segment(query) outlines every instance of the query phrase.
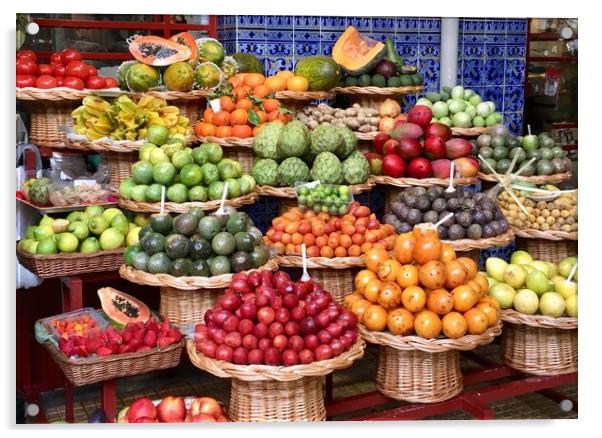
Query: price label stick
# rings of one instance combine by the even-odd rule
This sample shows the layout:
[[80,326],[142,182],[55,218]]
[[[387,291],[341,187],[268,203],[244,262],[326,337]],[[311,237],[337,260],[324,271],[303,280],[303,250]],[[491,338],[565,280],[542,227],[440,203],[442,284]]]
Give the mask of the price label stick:
[[225,182],[224,185],[224,189],[222,195],[220,206],[216,213],[217,214],[219,215],[224,213],[224,207],[225,201],[228,191],[228,182]]
[[307,263],[306,246],[304,242],[302,245],[302,255],[303,273],[301,279],[301,281],[305,282],[310,280],[311,278],[308,273],[307,270]]
[[446,190],[446,192],[450,193],[454,191],[455,191],[453,184],[453,180],[454,176],[455,166],[453,162],[454,161],[450,161],[449,183],[448,187]]
[[566,280],[567,283],[571,281],[576,272],[578,267],[578,263],[574,263],[576,264],[574,265]]
[[166,193],[165,186],[162,186],[161,191],[161,199],[160,210],[160,214],[161,216],[164,215],[164,209],[165,197]]
[[434,224],[435,229],[436,228],[440,225],[442,224],[454,215],[454,214],[455,213],[451,212],[448,214],[437,222],[437,223]]

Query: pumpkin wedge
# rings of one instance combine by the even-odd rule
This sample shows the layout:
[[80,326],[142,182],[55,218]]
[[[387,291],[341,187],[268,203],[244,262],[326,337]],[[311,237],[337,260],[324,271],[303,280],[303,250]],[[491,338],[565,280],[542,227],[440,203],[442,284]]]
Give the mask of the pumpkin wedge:
[[336,42],[332,50],[332,57],[336,63],[340,65],[346,73],[357,76],[368,72],[387,54],[385,44],[361,34],[355,27],[349,26]]

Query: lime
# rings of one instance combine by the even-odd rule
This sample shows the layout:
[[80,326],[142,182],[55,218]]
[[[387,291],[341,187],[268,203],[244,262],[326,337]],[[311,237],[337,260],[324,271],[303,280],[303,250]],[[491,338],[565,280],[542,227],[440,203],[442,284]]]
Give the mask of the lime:
[[81,253],[89,253],[96,252],[101,250],[100,244],[97,238],[95,237],[88,237],[81,243],[80,250]]
[[67,229],[68,232],[72,233],[76,236],[79,241],[81,241],[85,239],[89,236],[89,232],[88,225],[82,222],[72,222],[74,223],[70,223]]
[[199,185],[203,179],[203,174],[200,166],[191,163],[184,165],[180,172],[180,181],[189,188]]
[[224,188],[224,182],[220,181],[216,181],[212,183],[211,183],[208,188],[208,195],[210,200],[220,200],[222,196]]
[[219,173],[216,165],[211,163],[207,163],[203,165],[202,164],[201,168],[203,180],[203,183],[208,186],[213,183],[219,180]]
[[179,203],[183,203],[187,201],[188,197],[188,191],[187,187],[183,184],[177,183],[168,188],[166,195],[167,199],[172,202]]
[[206,151],[207,155],[207,158],[210,163],[217,164],[223,157],[223,150],[221,146],[216,143],[205,143],[200,146],[201,149]]
[[124,252],[124,262],[129,266],[133,266],[133,260],[134,256],[142,251],[138,245],[130,245]]
[[190,201],[202,202],[206,202],[208,199],[208,195],[207,188],[203,186],[199,185],[192,187],[189,191],[188,196]]
[[77,238],[74,234],[66,232],[68,233],[62,233],[58,235],[57,240],[57,244],[58,248],[61,252],[70,253],[75,252],[79,243]]
[[133,180],[136,184],[149,184],[153,182],[153,165],[146,161],[139,161],[134,163],[131,168]]
[[161,200],[162,189],[163,185],[156,183],[154,183],[147,187],[146,191],[145,192],[145,197],[148,202],[160,202]]
[[227,198],[230,199],[236,198],[241,196],[241,187],[237,179],[230,178],[225,181],[228,185],[228,191]]
[[191,155],[194,161],[197,165],[201,166],[208,162],[208,155],[206,150],[201,148],[202,147],[198,147],[193,149]]
[[146,202],[146,198],[145,194],[148,187],[147,185],[141,184],[140,185],[136,185],[131,191],[131,196],[134,201],[139,202]]
[[103,250],[108,250],[120,248],[123,244],[125,240],[125,235],[115,228],[109,228],[100,235],[99,243]]
[[93,205],[92,206],[88,206],[85,211],[85,212],[88,216],[88,217],[92,218],[99,215],[103,214],[104,210],[103,206]]
[[139,153],[139,159],[145,161],[150,161],[150,155],[152,151],[152,150],[157,149],[156,145],[152,143],[146,143],[140,148]]
[[163,126],[159,125],[151,125],[147,131],[147,137],[150,143],[152,143],[158,146],[165,144],[169,136],[169,132],[167,128]]
[[127,219],[124,215],[117,215],[112,219],[110,224],[112,228],[119,230],[122,234],[127,235],[130,229],[128,220]]
[[110,224],[110,223],[105,217],[101,216],[97,216],[97,217],[92,218],[88,225],[90,231],[94,234],[99,235],[107,229],[109,228]]
[[36,254],[44,255],[57,254],[58,250],[57,246],[53,237],[47,237],[39,242],[36,248]]
[[151,150],[150,157],[150,162],[154,165],[156,165],[163,162],[170,162],[170,158],[168,156],[162,149],[158,148]]
[[163,162],[154,166],[153,171],[153,178],[155,182],[164,185],[168,186],[171,184],[176,173],[176,167],[170,162]]
[[193,163],[194,161],[191,154],[184,150],[178,150],[171,156],[171,161],[175,167],[179,170],[189,164]]

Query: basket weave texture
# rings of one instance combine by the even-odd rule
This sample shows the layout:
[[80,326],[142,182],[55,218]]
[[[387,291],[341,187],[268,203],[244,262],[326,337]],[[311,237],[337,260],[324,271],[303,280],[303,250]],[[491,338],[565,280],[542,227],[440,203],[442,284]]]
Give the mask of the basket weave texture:
[[549,230],[550,231],[543,231],[531,229],[519,228],[512,226],[511,227],[514,233],[518,237],[529,239],[541,239],[553,241],[569,240],[576,241],[578,238],[578,232],[569,232]]
[[56,101],[28,101],[27,105],[30,110],[30,121],[29,142],[40,147],[44,147],[65,148],[66,134],[62,129],[64,127],[71,127],[73,124],[72,111],[76,109],[82,102],[70,100]]
[[485,249],[498,246],[505,246],[514,240],[514,236],[513,231],[509,229],[509,230],[502,234],[488,238],[483,238],[476,240],[470,239],[448,240],[442,240],[442,243],[446,243],[452,246],[457,251],[469,251],[475,249]]
[[275,99],[286,101],[291,100],[309,101],[314,100],[318,100],[335,99],[335,93],[327,91],[306,91],[302,92],[288,91],[279,91],[275,93]]
[[[545,176],[522,176],[520,175],[516,177],[517,179],[539,185],[542,184],[552,184],[570,180],[572,175],[572,172],[567,172]],[[498,182],[495,176],[491,174],[485,174],[479,171],[478,178],[484,181],[493,182]]]
[[469,128],[451,127],[452,135],[457,136],[469,137],[478,136],[482,134],[489,133],[493,127],[475,127]]
[[[183,213],[187,213],[191,207],[198,207],[205,211],[210,211],[217,210],[220,206],[222,200],[215,200],[204,202],[186,202],[182,203],[164,202],[164,212]],[[119,206],[126,209],[137,212],[148,212],[157,213],[161,212],[161,203],[138,202],[120,197],[119,200]],[[244,205],[251,204],[256,200],[259,194],[255,191],[243,196],[237,198],[225,200],[225,205],[238,208]]]
[[[275,187],[264,185],[257,185],[256,188],[257,193],[262,196],[282,197],[287,198],[296,198],[296,189],[293,187]],[[364,192],[369,191],[374,187],[374,183],[369,180],[362,184],[350,185],[351,193],[355,194],[359,194]]]
[[554,263],[558,263],[563,259],[570,256],[576,256],[578,253],[578,244],[576,240],[553,240],[539,239],[516,237],[516,249],[527,251],[535,259],[548,261]]
[[225,289],[210,289],[182,290],[170,287],[160,287],[160,312],[163,317],[168,319],[171,324],[181,326],[187,324],[196,324],[204,321],[204,315],[206,311],[216,305],[218,299],[223,293]]
[[231,137],[200,136],[195,137],[199,143],[216,143],[223,147],[244,147],[248,148],[252,150],[253,144],[253,138],[251,137],[247,138]]
[[416,93],[424,90],[424,86],[421,85],[417,86],[393,87],[375,87],[371,86],[365,87],[354,86],[344,87],[335,87],[332,91],[338,94],[343,94],[353,96],[353,95],[376,96],[396,96]]
[[131,167],[138,159],[138,152],[130,152],[126,153],[120,152],[110,152],[101,152],[103,162],[110,167],[110,173],[109,184],[113,187],[117,189],[122,181],[130,177],[131,177]]
[[[419,179],[402,177],[404,178],[395,178],[384,175],[371,175],[369,180],[376,184],[379,184],[405,188],[411,186],[416,186],[428,188],[434,185],[444,186],[448,186],[449,182],[449,179],[430,178]],[[470,185],[477,182],[477,178],[471,178],[466,177],[462,178],[454,178],[454,185]]]

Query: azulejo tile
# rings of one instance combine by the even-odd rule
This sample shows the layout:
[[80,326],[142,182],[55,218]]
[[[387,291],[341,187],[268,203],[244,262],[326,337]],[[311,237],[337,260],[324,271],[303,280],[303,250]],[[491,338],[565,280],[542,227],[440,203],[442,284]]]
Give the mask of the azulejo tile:
[[506,43],[510,45],[526,46],[526,35],[512,35],[508,34],[506,39]]
[[415,94],[411,94],[413,95],[408,95],[404,96],[404,99],[402,103],[402,107],[404,112],[406,113],[414,106],[415,106],[417,99],[417,95]]
[[265,58],[266,68],[266,75],[272,75],[282,70],[294,70],[294,65],[293,58],[285,57],[280,57],[276,58],[272,56]]
[[511,112],[509,113],[503,113],[503,120],[505,125],[513,135],[522,135],[523,131],[523,112]]
[[346,26],[346,17],[321,17],[321,28],[331,30],[344,30]]
[[372,29],[375,30],[395,33],[395,19],[390,17],[373,17],[372,20]]
[[320,39],[320,34],[319,30],[315,29],[298,29],[300,30],[295,29],[294,38],[295,42],[314,42],[319,43]]
[[485,28],[485,21],[478,19],[463,19],[460,25],[461,25],[460,30],[466,33],[480,33],[484,32]]
[[506,54],[507,58],[525,58],[526,54],[526,46],[523,45],[521,46],[506,45]]
[[346,24],[346,26],[354,26],[356,29],[361,30],[370,30],[371,26],[372,20],[371,18],[357,17],[347,17]]
[[265,30],[261,29],[241,29],[239,28],[237,36],[238,40],[261,42],[263,43],[266,39],[266,34]]
[[507,24],[507,32],[510,33],[523,33],[523,34],[527,32],[527,19],[508,19]]
[[396,41],[395,39],[396,44],[412,44],[417,45],[419,41],[419,37],[417,33],[396,33],[395,38],[396,36]]
[[486,84],[491,85],[503,85],[504,81],[504,59],[486,59],[484,62],[484,80]]
[[504,34],[506,33],[507,23],[505,18],[501,19],[491,19],[486,21],[484,30],[488,34],[497,33]]
[[258,27],[263,28],[265,27],[266,17],[262,15],[238,15],[237,17],[238,27],[244,27],[248,28],[253,27]]
[[462,82],[463,86],[475,86],[482,85],[483,79],[484,61],[481,59],[465,59],[463,63]]
[[484,93],[484,87],[478,86],[477,86],[469,88],[472,90],[477,94],[483,99]]
[[300,29],[320,29],[320,16],[294,16],[293,19],[295,30]]
[[318,55],[320,51],[320,46],[319,41],[312,42],[306,41],[308,42],[299,41],[295,40],[295,56],[311,56]]
[[292,41],[290,42],[267,42],[266,44],[267,50],[267,54],[271,56],[287,56],[285,57],[293,56],[293,45]]
[[464,44],[460,41],[459,47],[460,53],[462,58],[482,58],[484,53],[484,49],[482,44],[478,45],[468,44]]
[[485,42],[487,37],[483,34],[465,33],[460,35],[461,37],[461,42],[465,45],[483,45]]
[[489,46],[489,45],[485,47],[485,53],[487,57],[494,58],[503,58],[504,56],[504,47],[495,45],[491,46]]
[[268,42],[293,42],[293,30],[277,29],[272,29],[274,30],[267,29],[265,33],[266,34],[266,38]]
[[398,53],[404,60],[408,58],[414,59],[417,57],[418,53],[418,49],[416,45],[411,43],[409,44],[399,44],[399,43],[395,45],[395,46]]
[[436,31],[440,30],[441,23],[441,19],[439,18],[423,18],[419,19],[419,27],[421,30],[430,31]]
[[482,97],[486,100],[490,100],[495,103],[496,111],[502,112],[503,108],[503,86],[484,86],[484,92]]
[[504,46],[506,42],[506,36],[502,34],[503,35],[497,34],[492,34],[490,35],[488,34],[484,36],[484,43],[488,45],[491,45]]
[[224,42],[223,46],[226,53],[231,55],[232,54],[236,52],[237,52],[236,43],[234,42]]
[[423,57],[433,57],[438,58],[440,55],[440,45],[438,44],[427,44],[421,43],[420,46],[420,56]]
[[384,43],[385,43],[388,37],[393,38],[395,35],[393,33],[377,32],[373,32],[370,34],[370,38],[380,41]]
[[421,57],[419,70],[423,74],[426,88],[430,91],[439,89],[440,65],[438,60],[432,59],[422,59]]
[[293,25],[293,16],[275,16],[269,15],[265,17],[265,22],[268,29],[279,28],[292,29]]
[[402,32],[418,32],[419,19],[414,17],[407,17],[405,18],[395,18],[395,30],[397,33]]
[[506,85],[520,85],[524,83],[525,67],[525,60],[521,59],[508,59],[506,62],[506,66],[505,77]]
[[266,48],[265,43],[252,40],[251,41],[247,40],[238,40],[238,51],[245,53],[251,53],[258,56],[264,55],[266,52]]
[[439,32],[422,32],[418,34],[418,41],[422,44],[435,44],[440,45],[441,40],[441,36]]
[[518,112],[523,111],[524,103],[524,86],[506,86],[504,90],[504,105],[503,112]]

